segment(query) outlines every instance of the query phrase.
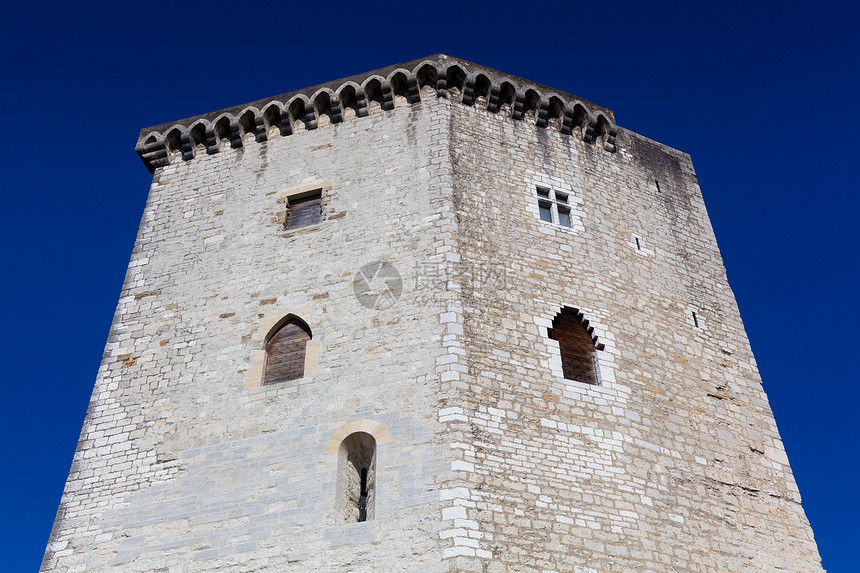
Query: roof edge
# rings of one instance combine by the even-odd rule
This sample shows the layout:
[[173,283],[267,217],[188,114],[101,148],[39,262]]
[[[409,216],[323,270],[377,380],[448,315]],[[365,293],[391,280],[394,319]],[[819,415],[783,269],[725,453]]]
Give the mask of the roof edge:
[[540,127],[553,126],[567,134],[577,133],[584,141],[593,143],[602,138],[606,151],[615,151],[615,139],[618,131],[612,111],[577,97],[572,94],[444,54],[430,56],[236,106],[143,129],[135,149],[150,171],[169,164],[175,158],[194,159],[201,144],[207,154],[216,153],[224,146],[241,147],[248,134],[253,134],[255,141],[264,141],[274,135],[289,135],[299,130],[317,128],[321,123],[339,123],[351,117],[363,117],[375,109],[390,110],[396,107],[395,102],[413,104],[421,101],[421,88],[430,86],[437,98],[448,98],[466,105],[485,104],[488,111],[509,113],[513,120],[528,119]]

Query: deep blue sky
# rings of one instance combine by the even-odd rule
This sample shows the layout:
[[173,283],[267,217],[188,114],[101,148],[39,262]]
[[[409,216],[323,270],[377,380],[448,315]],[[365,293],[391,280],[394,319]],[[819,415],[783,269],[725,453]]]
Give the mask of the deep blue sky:
[[36,571],[47,541],[76,444],[146,198],[150,175],[132,149],[141,128],[246,102],[441,51],[562,89],[614,110],[619,124],[692,155],[728,272],[825,565],[830,572],[855,571],[860,504],[857,428],[858,287],[860,235],[857,223],[860,96],[860,47],[856,27],[860,15],[850,3],[730,2],[661,5],[645,3],[462,3],[296,2],[223,4],[216,2],[31,3],[4,9],[0,22],[0,98],[6,132],[0,137],[2,296],[2,433],[0,485],[0,562],[4,571]]

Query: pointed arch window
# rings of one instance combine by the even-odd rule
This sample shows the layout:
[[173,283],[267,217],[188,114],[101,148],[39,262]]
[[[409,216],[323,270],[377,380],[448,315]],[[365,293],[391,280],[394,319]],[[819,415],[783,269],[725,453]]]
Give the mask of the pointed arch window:
[[310,328],[301,320],[295,317],[287,317],[278,325],[274,328],[266,343],[266,362],[264,384],[273,384],[298,379],[304,376],[305,359],[307,343],[312,337]]
[[577,309],[564,307],[553,320],[552,327],[548,332],[549,338],[558,342],[561,356],[563,378],[594,385],[599,384],[599,374],[597,359],[597,350],[602,350],[604,345],[597,343],[597,337],[593,335],[593,328]]
[[352,523],[366,521],[373,518],[375,511],[376,457],[376,440],[371,434],[364,432],[354,432],[345,438],[339,447],[337,489],[337,506],[346,523]]

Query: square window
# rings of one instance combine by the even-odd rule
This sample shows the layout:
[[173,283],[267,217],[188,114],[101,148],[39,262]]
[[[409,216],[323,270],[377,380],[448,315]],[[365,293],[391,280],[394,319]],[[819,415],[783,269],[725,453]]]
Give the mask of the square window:
[[571,228],[571,208],[569,204],[569,193],[553,190],[555,189],[540,186],[536,186],[540,221],[552,223],[565,227]]
[[294,229],[308,226],[318,224],[321,220],[322,209],[321,190],[316,190],[309,193],[303,194],[299,196],[289,197],[287,200],[287,209],[285,221],[285,229]]

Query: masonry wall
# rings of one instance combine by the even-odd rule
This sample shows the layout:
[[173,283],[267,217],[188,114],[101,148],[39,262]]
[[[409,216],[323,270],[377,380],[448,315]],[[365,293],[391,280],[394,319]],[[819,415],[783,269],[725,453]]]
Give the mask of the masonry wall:
[[[439,483],[451,466],[449,448],[441,442],[437,417],[437,360],[443,353],[440,301],[409,285],[418,262],[437,259],[450,249],[438,235],[450,217],[450,183],[447,138],[448,108],[433,101],[409,107],[399,98],[397,110],[256,143],[172,164],[156,172],[121,297],[42,571],[245,571],[448,570],[441,558]],[[373,520],[347,525],[335,507],[339,439],[345,431],[375,428],[378,445]],[[305,379],[261,387],[263,348],[268,328],[289,312],[301,317],[312,328]],[[354,295],[353,282],[361,266],[385,260],[403,273],[403,294],[393,307],[366,308]],[[290,234],[282,228],[284,191],[324,186],[325,222]]]
[[[458,252],[462,260],[504,267],[504,284],[476,273],[462,272],[462,310],[456,318],[463,328],[467,371],[456,380],[456,415],[445,422],[453,441],[461,441],[459,471],[450,486],[460,488],[457,503],[479,542],[457,544],[459,567],[487,571],[574,571],[584,573],[615,571],[821,571],[820,560],[724,269],[689,157],[627,131],[618,136],[618,153],[608,153],[571,136],[483,111],[477,106],[453,106],[451,140]],[[564,304],[582,310],[606,349],[599,353],[601,386],[582,384],[562,378],[557,344],[546,336],[553,319]],[[572,226],[566,229],[538,219],[536,184],[569,192],[574,206]]]
[[[457,102],[459,87],[442,94],[425,85],[416,104],[395,93],[391,112],[371,103],[369,117],[354,118],[344,109],[344,122],[297,133],[207,155],[158,167],[63,499],[42,567],[42,571],[486,571],[491,572],[822,571],[817,551],[731,292],[688,156],[621,129],[614,153],[557,130],[511,119],[506,108],[496,115]],[[338,444],[352,431],[371,432],[377,443],[372,520],[345,525],[338,499]],[[546,333],[563,305],[583,312],[599,341],[599,386],[564,380],[558,345]],[[287,314],[300,317],[311,328],[303,379],[263,387],[265,335]],[[323,188],[324,222],[295,232],[282,228],[285,194]],[[538,184],[569,193],[573,224],[567,229],[540,221],[535,188]],[[384,301],[356,293],[355,285],[382,262],[397,272],[372,286],[382,292],[396,285],[396,296]]]

